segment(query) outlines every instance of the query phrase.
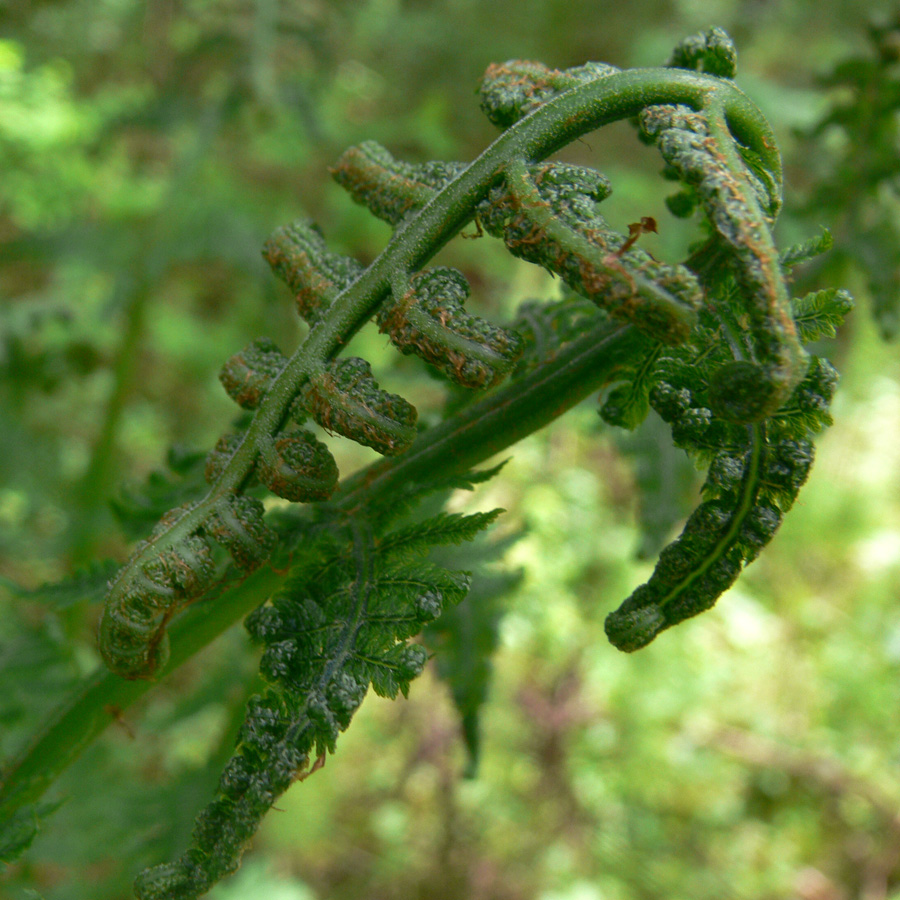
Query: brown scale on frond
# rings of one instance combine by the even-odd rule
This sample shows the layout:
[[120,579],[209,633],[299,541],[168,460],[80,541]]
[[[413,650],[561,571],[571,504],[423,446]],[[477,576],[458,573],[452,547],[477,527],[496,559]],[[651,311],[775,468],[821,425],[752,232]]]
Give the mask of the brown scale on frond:
[[658,227],[655,218],[648,216],[644,216],[637,222],[628,224],[629,233],[629,237],[616,252],[616,256],[620,257],[635,244],[639,237],[643,234],[654,233],[658,233]]
[[[549,92],[553,90],[552,79],[560,77],[562,73],[560,69],[551,69],[540,64],[521,60],[515,60],[502,63],[493,63],[489,64],[483,77],[484,82],[501,83],[508,87],[522,87],[524,95],[530,98],[536,93],[543,91]],[[543,71],[545,77],[526,76],[523,71],[526,66],[530,67],[535,73]]]

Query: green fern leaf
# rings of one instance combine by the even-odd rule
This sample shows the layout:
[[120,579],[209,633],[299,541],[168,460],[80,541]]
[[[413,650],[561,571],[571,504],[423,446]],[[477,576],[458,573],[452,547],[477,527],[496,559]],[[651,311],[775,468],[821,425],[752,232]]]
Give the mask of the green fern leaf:
[[616,386],[608,394],[599,412],[602,419],[609,424],[632,430],[642,423],[650,411],[650,392],[653,386],[652,376],[656,361],[661,351],[661,345],[657,343],[657,347],[622,373],[625,382]]
[[438,619],[426,626],[423,636],[424,643],[434,654],[437,674],[448,686],[459,715],[463,740],[468,754],[464,777],[474,777],[477,773],[481,746],[480,712],[487,699],[493,672],[493,658],[499,639],[499,629],[506,602],[512,592],[522,582],[523,570],[498,569],[494,564],[500,561],[509,547],[520,539],[522,533],[515,533],[496,540],[479,539],[463,548],[451,547],[439,550],[436,555],[438,563],[450,567],[461,563],[477,571],[465,601],[445,610]]
[[835,337],[838,329],[843,323],[845,317],[854,307],[853,299],[847,291],[834,288],[830,288],[811,293],[792,301],[792,311],[800,340],[806,344],[824,337]]
[[245,625],[253,638],[265,645],[260,672],[272,687],[252,702],[240,736],[237,751],[223,774],[217,796],[196,821],[191,849],[178,861],[143,872],[135,886],[139,900],[157,900],[197,896],[238,865],[244,846],[273,802],[307,766],[312,755],[334,752],[339,734],[346,729],[370,686],[380,696],[405,695],[427,661],[427,650],[410,641],[423,627],[465,596],[470,577],[421,560],[410,566],[400,561],[404,555],[422,555],[430,538],[437,545],[466,540],[491,523],[500,511],[465,516],[439,515],[416,527],[402,529],[379,544],[368,530],[354,524],[350,552],[328,527],[308,536],[295,573],[274,599],[249,616]]
[[831,232],[827,228],[822,227],[820,234],[800,243],[793,245],[779,255],[779,262],[784,269],[789,269],[796,265],[803,263],[823,254],[832,249],[834,242]]
[[431,548],[442,545],[457,544],[473,540],[476,535],[495,521],[503,509],[496,509],[489,512],[478,513],[467,515],[441,513],[434,517],[412,526],[393,532],[382,539],[379,545],[379,552],[384,560],[410,559],[428,552]]
[[[835,372],[827,363],[815,359],[785,405],[784,416],[768,419],[765,426],[751,426],[746,430],[727,424],[715,442],[721,448],[712,460],[704,487],[705,500],[690,516],[680,536],[662,551],[650,580],[636,589],[620,608],[606,617],[605,629],[610,641],[620,650],[633,651],[647,645],[660,631],[710,608],[771,539],[808,476],[814,458],[810,435],[828,422],[828,406],[836,384]],[[689,443],[717,428],[715,418],[699,419],[692,415],[690,392],[683,388],[680,403],[673,400],[679,393],[668,383],[660,382],[668,405],[659,410],[663,416],[687,418],[681,439]]]
[[829,409],[838,381],[838,374],[832,365],[825,359],[813,357],[808,372],[787,404],[773,417],[772,422],[778,434],[787,438],[800,439],[819,432],[833,423]]

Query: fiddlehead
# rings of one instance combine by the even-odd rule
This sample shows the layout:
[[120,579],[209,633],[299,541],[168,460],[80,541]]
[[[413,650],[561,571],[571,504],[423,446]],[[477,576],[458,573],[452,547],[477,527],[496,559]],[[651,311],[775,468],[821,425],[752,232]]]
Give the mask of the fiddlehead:
[[706,32],[691,36],[683,40],[675,47],[668,63],[670,66],[704,72],[725,78],[734,78],[737,70],[737,53],[733,42],[724,30],[714,26]]
[[252,342],[241,352],[231,357],[225,364],[220,372],[219,379],[229,396],[241,407],[249,410],[256,409],[275,378],[286,365],[287,360],[275,343],[269,339],[259,339]]
[[436,190],[444,187],[465,169],[465,164],[435,162],[413,165],[396,160],[387,149],[373,141],[366,141],[358,146],[349,148],[339,159],[331,171],[332,176],[356,201],[366,206],[374,215],[393,226],[399,225],[405,217],[421,208],[431,199]]
[[709,608],[737,577],[744,565],[752,561],[773,536],[807,477],[813,461],[812,435],[830,422],[827,410],[837,382],[835,370],[825,361],[814,357],[807,374],[777,415],[763,424],[737,425],[715,416],[690,387],[690,365],[661,366],[656,384],[650,395],[651,404],[670,425],[676,444],[701,458],[712,456],[703,490],[705,499],[688,520],[679,538],[662,551],[651,579],[632,593],[619,609],[607,617],[606,632],[611,642],[621,650],[632,651],[646,645],[662,630]]
[[[191,849],[177,863],[147,872],[138,883],[139,897],[194,897],[235,866],[260,817],[314,754],[329,753],[370,685],[389,696],[405,690],[425,660],[410,638],[465,592],[465,578],[396,556],[404,541],[389,530],[391,502],[412,503],[421,493],[543,424],[597,384],[580,364],[593,351],[580,341],[610,342],[600,381],[618,382],[601,411],[610,424],[635,427],[651,406],[671,425],[674,441],[710,467],[702,502],[677,541],[663,552],[653,577],[607,620],[610,638],[623,649],[637,649],[670,625],[709,607],[773,534],[810,469],[813,433],[824,424],[835,378],[827,365],[804,355],[770,228],[780,205],[781,173],[775,141],[761,115],[734,85],[734,47],[715,30],[679,45],[668,67],[625,71],[594,63],[561,73],[519,61],[490,69],[481,95],[486,112],[505,130],[475,162],[406,164],[371,142],[345,152],[332,171],[339,184],[395,230],[385,251],[368,268],[327,248],[319,229],[304,221],[279,230],[265,246],[265,257],[291,290],[310,331],[290,358],[269,341],[256,341],[226,364],[221,380],[233,399],[254,414],[244,429],[221,439],[207,461],[208,494],[165,518],[112,582],[101,626],[101,648],[112,670],[131,678],[152,677],[165,659],[166,625],[181,609],[263,563],[273,549],[293,572],[288,586],[247,620],[252,636],[264,645],[262,668],[271,689],[254,704],[217,798],[198,821]],[[661,263],[611,227],[597,209],[611,189],[605,177],[585,167],[546,161],[549,155],[592,129],[635,116],[686,189],[681,211],[701,209],[711,236],[681,264]],[[470,290],[464,275],[448,267],[426,268],[436,253],[472,221],[503,242],[510,252],[560,277],[569,292],[560,305],[522,309],[520,333],[482,320],[464,308]],[[509,386],[452,407],[445,422],[419,432],[414,407],[377,386],[367,361],[342,355],[353,337],[372,317],[400,351],[416,355],[471,392]],[[393,457],[342,484],[328,448],[299,427],[307,419]],[[265,523],[259,485],[286,499],[320,504],[280,531]],[[440,544],[443,525],[431,524],[421,542]],[[446,472],[425,470],[439,447]],[[530,409],[515,404],[517,390],[534,399]],[[561,384],[565,403],[541,385]],[[822,301],[834,320],[837,300]],[[811,300],[803,314],[820,315]]]
[[[647,361],[627,374],[629,381],[612,391],[600,414],[609,422],[634,427],[651,406],[671,427],[674,443],[708,467],[703,502],[689,518],[679,538],[662,551],[651,579],[634,591],[606,621],[607,636],[616,647],[630,652],[648,644],[659,632],[712,606],[772,537],[809,474],[814,457],[813,440],[816,433],[831,423],[829,407],[837,382],[837,373],[826,360],[810,356],[805,375],[778,410],[760,422],[742,424],[716,410],[713,401],[719,387],[714,380],[730,353],[729,343],[721,341],[722,324],[715,310],[707,311],[695,345]],[[805,342],[833,333],[853,305],[846,291],[828,290],[794,300],[790,308]],[[718,287],[728,298],[735,286],[727,281]],[[813,255],[817,248],[807,247],[806,256]]]
[[338,480],[338,468],[326,446],[307,431],[301,430],[276,439],[268,438],[261,443],[259,460],[255,469],[260,481],[275,495],[296,502],[308,502],[327,499],[333,492]]
[[370,364],[360,358],[345,358],[332,362],[326,370],[311,377],[300,398],[302,408],[309,412],[324,429],[336,432],[387,455],[402,453],[415,439],[416,409],[401,397],[381,390],[372,376]]
[[360,275],[362,267],[357,261],[328,250],[323,235],[314,224],[301,220],[277,230],[264,246],[263,255],[277,276],[284,281],[294,294],[298,314],[310,325],[314,325],[326,314],[334,299]]
[[519,158],[507,167],[503,186],[495,188],[479,215],[488,232],[503,239],[510,252],[560,276],[570,287],[616,317],[626,319],[665,343],[679,343],[688,337],[696,308],[700,305],[700,290],[692,274],[682,267],[672,267],[658,262],[640,249],[626,249],[628,239],[611,231],[603,218],[594,209],[611,191],[605,178],[589,170],[569,165],[551,164],[531,169]]
[[738,152],[716,136],[716,130],[704,117],[685,107],[661,106],[645,110],[640,119],[643,132],[656,142],[664,159],[676,174],[694,190],[719,241],[730,250],[728,263],[740,288],[733,296],[727,327],[733,332],[742,327],[751,337],[746,357],[727,364],[716,374],[710,401],[719,414],[737,422],[754,422],[775,411],[782,404],[803,373],[806,362],[791,315],[789,297],[766,215],[777,209],[771,201],[771,186],[760,181],[749,167],[737,165]]

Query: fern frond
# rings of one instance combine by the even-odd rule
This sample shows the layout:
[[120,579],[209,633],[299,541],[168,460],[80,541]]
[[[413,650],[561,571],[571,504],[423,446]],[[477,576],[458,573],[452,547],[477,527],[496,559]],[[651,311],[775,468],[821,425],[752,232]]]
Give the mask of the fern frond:
[[146,871],[135,884],[138,900],[157,900],[196,896],[237,866],[245,845],[266,811],[315,756],[334,752],[339,733],[346,729],[370,686],[379,696],[407,695],[411,681],[421,673],[427,658],[425,649],[409,641],[446,609],[461,602],[471,584],[468,573],[450,571],[420,559],[411,563],[402,559],[426,553],[426,543],[443,544],[469,540],[496,519],[498,512],[468,516],[440,515],[415,527],[402,529],[377,542],[369,530],[354,524],[350,554],[322,532],[310,541],[315,547],[280,593],[246,619],[251,636],[264,646],[260,671],[272,687],[252,702],[235,754],[220,780],[218,796],[197,819],[192,846],[178,862]]
[[718,27],[713,27],[707,31],[684,39],[675,48],[667,65],[697,71],[701,71],[724,78],[734,79],[737,68],[737,51],[733,42],[724,30]]
[[551,69],[540,63],[520,60],[512,60],[501,64],[490,64],[481,83],[481,109],[494,124],[503,129],[510,127],[525,116],[573,87],[606,78],[621,70],[603,63],[592,62],[565,70]]
[[374,215],[394,226],[399,225],[407,216],[422,208],[439,189],[445,186],[461,173],[466,165],[459,163],[430,163],[414,165],[396,160],[387,149],[372,140],[346,150],[331,170],[332,176],[355,200],[368,208]]
[[266,244],[262,253],[275,274],[286,283],[294,295],[298,314],[311,326],[325,317],[336,297],[360,275],[363,267],[355,260],[329,250],[319,228],[306,220],[300,220],[275,231]]
[[[825,241],[778,255],[771,231],[781,203],[781,166],[775,139],[761,114],[733,84],[737,56],[728,35],[715,28],[679,44],[667,66],[624,71],[594,62],[563,72],[520,60],[489,68],[481,89],[483,108],[504,133],[473,162],[406,163],[370,141],[346,151],[331,172],[349,194],[392,227],[394,236],[370,266],[329,249],[319,228],[304,219],[274,232],[264,256],[292,292],[309,330],[290,356],[270,340],[256,340],[224,364],[223,388],[246,413],[203,461],[199,454],[178,478],[152,482],[138,499],[159,522],[111,581],[100,629],[100,649],[110,670],[126,679],[153,679],[167,666],[170,622],[193,628],[243,584],[266,584],[270,597],[243,598],[249,633],[262,647],[261,672],[269,687],[253,701],[214,800],[197,820],[191,846],[177,862],[144,872],[135,886],[139,900],[190,900],[235,868],[261,817],[292,781],[316,769],[315,759],[332,752],[370,687],[388,697],[406,693],[428,657],[414,637],[466,595],[468,573],[423,559],[429,549],[469,540],[496,518],[497,511],[464,517],[443,515],[388,530],[427,493],[480,483],[498,470],[470,471],[605,385],[611,388],[600,411],[606,422],[633,429],[653,409],[670,425],[673,443],[708,468],[702,499],[678,538],[663,550],[652,576],[606,619],[609,638],[624,651],[638,649],[664,629],[711,606],[773,535],[810,470],[814,434],[826,424],[835,375],[828,365],[807,356],[800,339],[828,333],[847,309],[846,294],[827,292],[790,303],[783,270]],[[547,157],[596,128],[635,117],[683,189],[682,211],[702,211],[709,239],[684,263],[660,262],[634,242],[641,228],[620,234],[599,212],[612,187],[604,174]],[[540,266],[567,286],[561,304],[525,305],[509,329],[466,310],[470,279],[432,261],[445,245],[471,224],[500,240],[512,255]],[[373,319],[400,352],[416,354],[456,387],[440,422],[377,385],[368,361],[345,355],[355,336]],[[342,481],[329,447],[302,427],[307,419],[380,452],[386,459]],[[482,670],[466,689],[471,740],[485,677]],[[452,642],[473,626],[480,641],[490,641],[493,620],[459,620]],[[310,507],[266,514],[263,491]],[[4,813],[20,802],[0,793]]]
[[722,447],[711,461],[704,489],[705,500],[688,520],[679,538],[662,551],[652,576],[606,619],[606,633],[613,645],[630,652],[646,645],[661,631],[712,606],[773,536],[808,476],[813,460],[812,434],[830,422],[828,407],[837,381],[832,367],[816,358],[780,413],[762,425],[740,426],[718,423],[712,418],[691,417],[691,393],[662,381],[656,400],[659,413],[672,422],[674,434],[681,420],[681,439],[685,447],[703,448],[718,426],[717,443]]

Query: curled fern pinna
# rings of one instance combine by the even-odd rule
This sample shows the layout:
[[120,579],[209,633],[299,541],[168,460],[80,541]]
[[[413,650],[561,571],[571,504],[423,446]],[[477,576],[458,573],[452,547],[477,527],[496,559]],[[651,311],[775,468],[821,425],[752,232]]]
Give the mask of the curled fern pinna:
[[[166,662],[168,625],[183,609],[264,564],[274,552],[292,568],[284,587],[247,619],[249,633],[263,646],[262,671],[269,690],[254,701],[215,800],[198,819],[191,846],[180,860],[143,873],[136,887],[140,900],[196,897],[236,866],[263,813],[315,758],[331,751],[370,686],[389,697],[406,689],[425,661],[412,637],[466,592],[467,576],[439,569],[420,558],[430,545],[469,538],[493,517],[441,518],[399,532],[389,511],[450,480],[546,422],[600,386],[609,388],[600,414],[608,424],[634,428],[653,407],[671,427],[674,442],[709,467],[702,502],[644,584],[607,621],[607,634],[620,650],[637,650],[667,627],[709,607],[771,538],[810,470],[814,434],[826,423],[836,375],[826,362],[806,355],[794,318],[800,315],[806,340],[845,313],[849,298],[837,291],[792,303],[785,276],[788,260],[776,252],[771,230],[781,203],[781,167],[774,137],[761,113],[734,84],[736,53],[725,32],[714,29],[679,44],[667,66],[623,71],[596,62],[563,72],[520,60],[490,67],[481,86],[481,107],[503,133],[473,162],[408,164],[371,141],[346,151],[331,172],[341,186],[395,230],[387,247],[368,268],[328,248],[317,226],[302,220],[276,231],[263,255],[292,292],[309,334],[289,358],[272,341],[256,339],[226,362],[220,377],[230,396],[253,416],[244,429],[223,436],[207,459],[208,494],[166,515],[111,582],[100,628],[100,647],[109,669],[129,679],[151,679]],[[683,188],[669,206],[683,216],[700,210],[707,239],[682,263],[661,262],[609,224],[599,210],[612,186],[594,170],[547,158],[594,128],[632,118]],[[463,273],[428,261],[469,223],[502,241],[513,255],[543,267],[566,284],[566,296],[557,303],[525,306],[512,326],[492,324],[464,309],[470,287]],[[378,387],[367,361],[341,355],[353,336],[371,318],[401,353],[415,356],[472,394],[436,426],[423,431],[411,403]],[[386,460],[342,482],[328,447],[303,426],[310,421],[383,453]],[[264,492],[315,506],[290,529],[265,520]]]

